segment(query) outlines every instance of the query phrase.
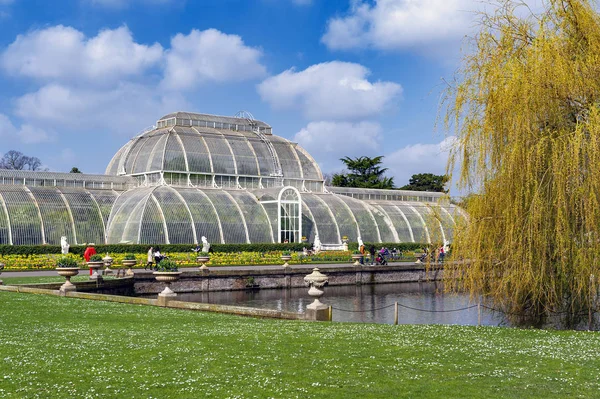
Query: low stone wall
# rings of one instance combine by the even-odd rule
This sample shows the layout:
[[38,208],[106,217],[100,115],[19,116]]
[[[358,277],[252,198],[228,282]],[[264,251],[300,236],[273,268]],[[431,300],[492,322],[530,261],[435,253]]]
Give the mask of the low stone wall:
[[[106,279],[99,282],[95,280],[74,282],[77,288],[77,292],[90,292],[102,294],[114,295],[131,296],[135,295],[134,286],[134,278],[123,278],[121,279]],[[20,285],[23,287],[34,288],[46,290],[58,290],[63,283],[64,282],[58,282],[54,283],[48,283],[26,284]]]
[[[311,272],[311,269],[303,268],[285,268],[279,269],[262,269],[229,271],[216,268],[210,268],[204,271],[184,272],[179,279],[171,284],[171,289],[176,292],[193,292],[226,291],[253,289],[274,289],[304,287],[304,277]],[[324,268],[320,271],[329,277],[329,285],[344,285],[412,282],[441,280],[443,276],[443,270],[439,268],[434,268],[427,271],[423,265],[392,265],[390,266],[337,266]],[[135,274],[134,285],[135,294],[156,294],[164,290],[164,283],[157,282],[151,272],[141,272]]]
[[[186,302],[171,300],[162,300],[127,296],[113,295],[76,291],[72,292],[62,293],[57,290],[36,287],[17,285],[0,286],[0,291],[43,295],[60,296],[74,298],[141,305],[166,307],[171,308],[213,312],[252,317],[281,319],[314,321],[319,320],[306,313],[285,312],[274,310],[234,306]],[[77,286],[79,289],[79,282]]]

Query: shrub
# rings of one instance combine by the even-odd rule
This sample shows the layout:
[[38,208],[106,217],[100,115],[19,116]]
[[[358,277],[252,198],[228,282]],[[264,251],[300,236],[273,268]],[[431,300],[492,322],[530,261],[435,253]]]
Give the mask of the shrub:
[[282,251],[282,256],[291,256],[291,252],[289,251]]
[[203,257],[207,257],[210,256],[208,252],[199,252],[198,251],[197,256]]
[[163,259],[163,260],[159,262],[156,268],[157,271],[172,272],[176,272],[178,271],[178,267],[177,263],[171,260],[167,259]]
[[95,254],[90,257],[90,262],[102,262],[103,260],[102,256],[99,254]]
[[129,253],[124,256],[123,260],[136,260],[135,254]]
[[[267,243],[245,244],[221,244],[215,243],[211,245],[211,252],[265,252],[286,250],[293,251],[300,251],[308,244],[304,243]],[[0,255],[32,255],[61,254],[61,247],[58,245],[0,245]],[[142,254],[146,254],[148,250],[148,244],[103,244],[94,246],[99,253],[124,254],[135,253]],[[189,252],[190,246],[195,244],[161,244],[160,247],[162,253],[178,253]],[[87,246],[82,245],[72,245],[69,253],[82,256]]]
[[74,258],[73,258],[66,256],[62,256],[64,257],[59,258],[56,262],[57,267],[62,268],[80,267],[79,266],[77,262]]

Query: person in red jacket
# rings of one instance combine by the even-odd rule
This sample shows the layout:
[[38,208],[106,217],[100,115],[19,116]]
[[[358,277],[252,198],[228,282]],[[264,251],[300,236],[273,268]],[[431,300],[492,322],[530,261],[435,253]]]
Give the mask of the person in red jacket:
[[[89,244],[87,248],[85,250],[83,256],[87,263],[88,261],[89,263],[91,256],[97,253],[95,248],[94,248],[93,244]],[[91,269],[90,267],[90,276],[92,275],[93,271],[92,267]]]

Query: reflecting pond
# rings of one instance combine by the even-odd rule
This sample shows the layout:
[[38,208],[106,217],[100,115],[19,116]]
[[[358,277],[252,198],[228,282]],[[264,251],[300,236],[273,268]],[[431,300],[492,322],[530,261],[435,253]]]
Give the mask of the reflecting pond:
[[[394,319],[394,303],[399,302],[399,324],[445,324],[478,325],[478,313],[476,304],[469,302],[468,296],[444,293],[443,284],[438,282],[426,282],[424,283],[403,283],[350,286],[325,286],[325,295],[321,298],[322,302],[333,307],[333,321],[348,322],[381,323],[393,324]],[[181,301],[199,302],[215,304],[243,306],[304,313],[306,306],[314,300],[307,294],[308,288],[293,288],[291,289],[265,289],[238,291],[204,292],[198,293],[179,293],[177,299]],[[505,319],[502,315],[482,309],[481,325],[508,325]]]

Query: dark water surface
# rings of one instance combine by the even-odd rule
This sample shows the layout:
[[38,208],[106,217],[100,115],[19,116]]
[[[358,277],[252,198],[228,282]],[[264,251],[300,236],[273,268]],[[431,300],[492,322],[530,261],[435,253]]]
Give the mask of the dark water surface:
[[[478,325],[478,312],[476,306],[470,309],[465,309],[477,303],[469,303],[469,296],[443,293],[443,283],[428,282],[426,283],[403,283],[348,286],[325,286],[325,294],[320,301],[333,307],[333,321],[392,324],[394,320],[394,303],[399,302],[399,324],[445,324]],[[313,301],[306,288],[294,288],[292,289],[261,289],[257,290],[187,293],[178,294],[177,300],[184,301],[272,309],[295,312],[304,312],[307,305]],[[482,309],[481,325],[508,325],[503,316]],[[456,312],[455,309],[464,309]]]

